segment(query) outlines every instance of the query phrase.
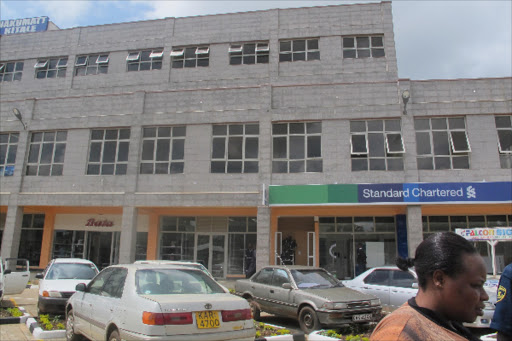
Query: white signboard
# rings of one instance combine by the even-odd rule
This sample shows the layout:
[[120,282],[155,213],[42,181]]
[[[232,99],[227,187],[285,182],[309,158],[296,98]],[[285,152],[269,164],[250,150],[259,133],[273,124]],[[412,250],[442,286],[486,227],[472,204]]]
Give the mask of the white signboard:
[[505,241],[512,241],[512,227],[502,227],[500,228],[483,228],[461,229],[456,229],[455,232],[460,235],[469,240],[473,240],[478,241],[487,240],[492,241],[490,240]]

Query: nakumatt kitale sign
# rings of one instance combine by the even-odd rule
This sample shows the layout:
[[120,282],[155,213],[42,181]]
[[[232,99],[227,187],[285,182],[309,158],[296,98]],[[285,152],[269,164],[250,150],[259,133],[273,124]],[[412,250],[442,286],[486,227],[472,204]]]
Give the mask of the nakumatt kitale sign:
[[463,182],[459,183],[402,183],[380,184],[343,184],[321,185],[295,185],[281,186],[273,185],[269,186],[269,206],[290,205],[332,205],[355,204],[369,204],[418,203],[426,204],[431,203],[441,204],[446,203],[503,203],[512,202],[512,182]]
[[28,18],[23,19],[1,20],[0,23],[0,35],[7,35],[21,33],[29,33],[46,31],[48,28],[49,18],[45,16],[40,17]]

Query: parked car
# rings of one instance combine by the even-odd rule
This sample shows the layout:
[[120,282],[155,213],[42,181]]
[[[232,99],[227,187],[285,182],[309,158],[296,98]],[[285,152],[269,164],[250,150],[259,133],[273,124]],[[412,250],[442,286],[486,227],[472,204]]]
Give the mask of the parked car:
[[235,293],[247,299],[252,306],[254,319],[258,319],[261,311],[272,314],[290,317],[298,319],[301,328],[304,332],[309,333],[322,327],[335,327],[355,323],[365,323],[376,321],[379,317],[381,309],[380,300],[374,296],[359,292],[346,287],[327,271],[321,268],[306,266],[286,266],[268,266],[263,268],[249,279],[239,280],[235,283]]
[[150,264],[136,264],[114,265],[104,269],[87,285],[79,283],[76,287],[76,293],[69,299],[66,309],[66,333],[68,341],[73,341],[83,335],[92,340],[238,340],[253,341],[256,333],[249,304],[245,300],[230,294],[213,279],[200,270],[178,265],[148,263]]
[[13,295],[22,293],[27,286],[30,277],[29,266],[29,261],[25,259],[8,258],[3,261],[0,256],[0,301],[3,300],[4,295]]
[[74,258],[56,258],[49,262],[43,273],[35,275],[39,280],[38,307],[38,313],[64,313],[67,300],[74,294],[77,283],[88,283],[99,271],[94,263],[86,259]]
[[[383,266],[369,269],[353,279],[344,281],[343,282],[347,287],[379,297],[385,310],[392,311],[399,307],[412,297],[416,296],[418,289],[417,275],[412,269],[407,272],[401,270],[395,266]],[[490,285],[484,286],[490,298],[485,304],[484,315],[478,317],[476,321],[472,323],[465,323],[466,326],[477,328],[489,328],[490,323],[494,312],[496,300],[496,288],[493,289]]]

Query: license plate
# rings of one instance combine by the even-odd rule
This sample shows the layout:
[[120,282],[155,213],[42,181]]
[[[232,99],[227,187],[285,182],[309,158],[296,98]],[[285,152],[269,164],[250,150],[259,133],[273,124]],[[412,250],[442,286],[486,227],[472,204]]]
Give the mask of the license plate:
[[352,318],[353,321],[371,321],[372,319],[372,314],[368,313],[370,314],[363,314],[353,315]]
[[197,327],[200,329],[220,328],[220,322],[219,318],[218,311],[202,311],[200,312],[196,312],[196,319]]

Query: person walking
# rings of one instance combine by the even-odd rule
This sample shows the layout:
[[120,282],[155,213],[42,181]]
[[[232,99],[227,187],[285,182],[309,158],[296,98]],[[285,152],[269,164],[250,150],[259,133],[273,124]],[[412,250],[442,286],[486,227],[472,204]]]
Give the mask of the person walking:
[[420,243],[416,250],[414,259],[398,258],[396,263],[401,270],[405,271],[414,266],[418,279],[419,289],[417,295],[382,320],[376,327],[370,337],[370,341],[396,341],[400,340],[445,341],[480,340],[461,324],[474,322],[478,316],[483,316],[484,302],[490,298],[484,289],[487,273],[485,263],[483,259],[472,244],[464,238],[452,232],[444,232],[432,235]]
[[512,268],[512,263],[510,263],[504,269],[499,282],[497,293],[497,302],[496,302],[494,315],[491,322],[490,327],[491,328],[497,331],[497,341],[512,341]]
[[245,270],[246,278],[250,278],[256,271],[256,255],[252,243],[249,243],[246,251],[245,260]]

